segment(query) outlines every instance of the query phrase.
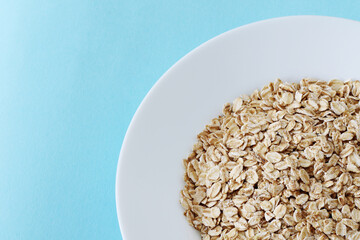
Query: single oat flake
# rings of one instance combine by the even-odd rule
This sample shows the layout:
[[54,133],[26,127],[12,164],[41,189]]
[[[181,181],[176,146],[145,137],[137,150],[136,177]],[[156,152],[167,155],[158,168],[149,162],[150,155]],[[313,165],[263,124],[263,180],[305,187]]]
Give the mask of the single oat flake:
[[184,214],[191,225],[200,232],[202,240],[282,239],[311,240],[339,239],[360,240],[360,148],[360,82],[333,80],[328,82],[311,79],[304,79],[297,83],[287,83],[277,80],[247,96],[242,96],[224,106],[222,115],[213,119],[198,136],[192,152],[184,161],[185,173],[184,177],[185,185],[181,193],[180,203],[184,209]]

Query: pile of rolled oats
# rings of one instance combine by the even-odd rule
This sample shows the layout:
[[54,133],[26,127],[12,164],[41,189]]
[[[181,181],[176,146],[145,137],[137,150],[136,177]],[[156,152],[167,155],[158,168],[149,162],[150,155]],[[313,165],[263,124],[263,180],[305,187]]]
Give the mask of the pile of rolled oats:
[[329,82],[308,79],[304,79],[299,83],[284,83],[279,80],[266,86],[260,91],[255,91],[252,95],[238,98],[231,104],[225,105],[221,116],[212,120],[198,136],[198,141],[194,146],[193,151],[183,163],[186,169],[184,188],[181,192],[181,203],[185,211],[185,215],[190,224],[200,232],[203,240],[225,239],[350,239],[360,239],[360,159],[359,155],[360,133],[360,82],[333,80]]

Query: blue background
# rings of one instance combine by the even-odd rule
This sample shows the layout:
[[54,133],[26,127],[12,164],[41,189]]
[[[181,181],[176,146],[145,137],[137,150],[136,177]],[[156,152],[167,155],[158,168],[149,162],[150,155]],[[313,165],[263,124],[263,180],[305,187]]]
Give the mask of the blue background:
[[[337,16],[360,20],[360,6],[357,1],[311,0],[276,1],[272,0],[225,1],[217,0],[166,1],[64,0],[20,0],[0,1],[0,239],[121,239],[116,213],[115,198],[115,179],[118,156],[127,127],[137,107],[150,88],[163,73],[180,58],[205,41],[223,32],[247,23],[280,16],[309,14]],[[157,239],[154,235],[148,239]]]

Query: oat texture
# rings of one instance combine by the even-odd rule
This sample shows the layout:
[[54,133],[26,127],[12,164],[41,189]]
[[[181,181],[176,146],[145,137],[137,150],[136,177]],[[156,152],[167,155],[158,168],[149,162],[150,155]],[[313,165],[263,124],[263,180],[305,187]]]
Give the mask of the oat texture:
[[184,214],[191,225],[200,232],[202,240],[259,239],[360,239],[360,159],[359,155],[360,133],[360,82],[333,80],[328,82],[303,78],[299,83],[284,83],[278,80],[254,92],[249,96],[242,96],[224,106],[222,115],[212,120],[198,136],[192,152],[184,161],[185,173],[184,177],[185,185],[181,193],[180,203],[184,209]]

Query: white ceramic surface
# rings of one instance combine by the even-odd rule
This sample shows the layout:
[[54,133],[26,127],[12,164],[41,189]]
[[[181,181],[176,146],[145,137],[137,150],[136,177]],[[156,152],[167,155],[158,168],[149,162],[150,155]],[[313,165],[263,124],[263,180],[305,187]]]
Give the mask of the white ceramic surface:
[[212,118],[220,114],[223,104],[232,100],[242,94],[250,93],[254,90],[277,78],[287,81],[298,81],[303,77],[314,77],[326,80],[333,78],[348,79],[360,79],[360,22],[336,18],[315,16],[295,16],[267,20],[243,26],[225,33],[205,43],[184,57],[165,73],[148,94],[137,111],[130,125],[121,150],[116,179],[116,200],[119,222],[124,240],[200,240],[199,234],[188,225],[179,203],[179,193],[183,185],[183,172],[182,161],[190,152],[197,135]]

